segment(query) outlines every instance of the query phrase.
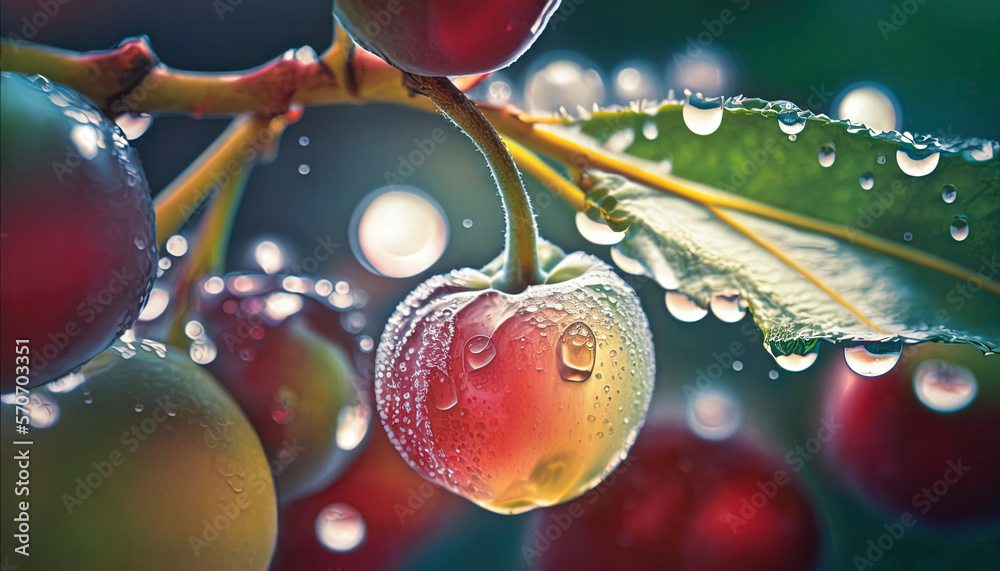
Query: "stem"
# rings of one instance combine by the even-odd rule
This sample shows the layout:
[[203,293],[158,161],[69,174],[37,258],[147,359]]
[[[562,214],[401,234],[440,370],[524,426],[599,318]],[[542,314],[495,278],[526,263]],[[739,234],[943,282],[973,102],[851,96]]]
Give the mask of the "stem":
[[506,244],[503,271],[493,283],[495,288],[512,293],[524,291],[529,285],[544,283],[545,277],[540,266],[537,250],[537,230],[532,209],[518,171],[510,152],[499,135],[477,106],[446,77],[426,77],[407,74],[408,78],[447,116],[467,134],[485,155],[500,193],[506,216]]
[[215,273],[222,273],[232,228],[253,164],[252,163],[231,177],[227,183],[222,186],[201,219],[194,240],[195,247],[187,261],[182,273],[174,285],[174,302],[167,339],[170,344],[176,346],[186,346],[188,340],[183,331],[189,307],[189,297],[192,286],[203,276]]
[[238,176],[252,164],[272,141],[276,141],[290,120],[283,117],[270,118],[259,114],[245,114],[236,118],[214,142],[165,189],[155,197],[157,242],[161,247],[169,237],[177,232],[202,203],[213,194],[221,182]]

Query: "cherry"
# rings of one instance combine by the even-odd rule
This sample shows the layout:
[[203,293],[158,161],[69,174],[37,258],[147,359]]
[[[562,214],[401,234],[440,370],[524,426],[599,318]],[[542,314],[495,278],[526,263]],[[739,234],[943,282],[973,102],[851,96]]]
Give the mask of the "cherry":
[[408,551],[452,519],[462,506],[458,499],[425,481],[405,464],[382,430],[372,432],[366,447],[360,456],[336,482],[320,493],[288,505],[281,514],[279,538],[272,567],[273,571],[316,569],[341,569],[345,571],[394,568],[404,561]]
[[712,570],[806,570],[816,566],[820,541],[819,528],[809,500],[799,483],[786,471],[787,466],[751,440],[735,437],[725,440],[703,440],[685,428],[661,422],[646,425],[627,459],[602,485],[571,504],[541,510],[532,516],[521,554],[533,569],[623,569],[636,570],[683,569],[689,571]]
[[2,88],[0,147],[4,160],[0,178],[3,206],[0,216],[4,270],[2,274],[0,335],[5,365],[2,372],[2,390],[9,393],[24,370],[15,370],[15,339],[29,340],[30,374],[17,381],[21,386],[33,386],[58,378],[106,348],[135,322],[155,275],[157,257],[152,199],[139,160],[118,128],[89,101],[76,92],[40,77],[4,72],[0,76]]
[[[316,291],[314,281],[302,277],[233,274],[225,278],[213,277],[196,286],[192,307],[196,316],[186,325],[199,359],[222,382],[249,417],[261,439],[276,478],[279,497],[283,502],[321,490],[346,467],[367,431],[371,413],[368,404],[359,402],[352,352],[361,360],[372,355],[353,351],[358,341],[340,326],[341,317],[352,318],[352,314],[338,312],[318,298],[298,292]],[[294,284],[297,291],[284,290],[282,283]]]
[[[5,427],[21,426],[22,408],[28,412],[27,434],[14,437],[6,432],[2,444],[3,458],[28,457],[18,470],[2,470],[2,516],[8,524],[23,516],[30,537],[27,569],[166,569],[265,570],[276,542],[276,501],[267,460],[250,423],[226,392],[204,369],[160,343],[143,340],[117,343],[72,374],[23,395],[4,395],[0,418]],[[21,543],[8,535],[2,556],[4,562],[27,561],[12,551]]]
[[1000,362],[968,346],[927,344],[906,348],[898,365],[888,374],[875,378],[860,377],[840,362],[830,371],[827,401],[828,412],[842,427],[832,441],[832,465],[857,493],[870,504],[894,519],[904,512],[911,513],[919,525],[1000,524],[1000,446],[996,445],[1000,428],[1000,395],[995,382],[1000,376]]
[[459,0],[334,0],[334,13],[341,25],[360,44],[403,71],[424,76],[451,76],[484,73],[508,66],[530,47],[559,5],[559,0],[506,0],[502,2],[470,2]]
[[513,295],[490,288],[503,256],[481,271],[465,269],[428,279],[400,304],[386,326],[378,351],[375,387],[380,417],[394,445],[413,468],[430,481],[463,496],[485,508],[499,513],[515,513],[572,499],[599,483],[625,455],[643,422],[653,388],[654,360],[648,324],[633,290],[602,261],[579,252],[565,256],[553,246],[545,245],[547,281]]

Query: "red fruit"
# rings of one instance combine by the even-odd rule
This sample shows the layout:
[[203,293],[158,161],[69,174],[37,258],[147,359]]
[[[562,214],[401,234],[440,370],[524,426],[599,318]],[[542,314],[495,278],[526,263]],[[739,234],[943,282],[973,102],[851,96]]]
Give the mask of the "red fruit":
[[559,0],[505,0],[501,2],[472,2],[457,0],[334,0],[334,14],[347,32],[364,47],[403,71],[425,76],[448,76],[484,73],[508,66],[527,50],[544,28],[549,18],[559,6]]
[[[393,448],[382,430],[373,431],[362,454],[340,479],[327,489],[311,497],[289,505],[281,516],[278,544],[271,569],[275,571],[295,571],[315,569],[370,570],[393,568],[403,561],[407,552],[448,521],[461,506],[460,500],[425,481],[410,469]],[[360,539],[360,544],[348,551],[337,551],[321,542],[320,533],[325,533],[328,543],[339,549],[346,549]]]
[[283,502],[308,495],[326,487],[350,462],[367,431],[371,415],[369,404],[359,402],[357,381],[350,354],[357,345],[354,336],[344,331],[338,323],[344,315],[311,296],[282,289],[281,281],[294,280],[296,284],[314,286],[312,279],[236,274],[224,278],[213,277],[197,286],[193,306],[197,320],[189,322],[186,331],[193,340],[192,354],[223,383],[249,417],[261,439]]
[[720,441],[702,440],[681,426],[646,425],[627,459],[602,485],[575,502],[535,513],[521,552],[530,568],[546,570],[580,569],[641,570],[682,569],[686,571],[719,570],[803,571],[815,567],[820,541],[818,525],[808,497],[786,465],[748,440],[734,438]]
[[58,378],[106,348],[135,322],[155,275],[157,255],[153,207],[148,185],[137,157],[118,128],[81,94],[40,77],[4,72],[0,81],[2,92],[0,142],[3,164],[0,176],[3,272],[0,281],[0,343],[3,347],[2,392],[10,392],[21,369],[15,370],[15,340],[28,339],[30,364],[29,387]]
[[954,524],[1000,523],[1000,455],[1000,393],[997,389],[1000,361],[995,357],[984,357],[979,350],[963,345],[927,345],[908,348],[897,366],[886,375],[876,378],[859,377],[841,362],[831,372],[827,406],[829,413],[841,427],[832,442],[833,465],[862,497],[894,519],[904,512],[913,513],[918,523]]
[[496,262],[482,272],[466,269],[431,278],[408,296],[387,324],[377,354],[376,393],[380,417],[393,443],[406,460],[427,479],[497,513],[516,513],[569,500],[598,484],[625,456],[644,420],[653,386],[654,356],[648,324],[633,290],[599,259],[576,252],[547,268],[549,281],[513,296],[490,288],[490,275],[500,268]]

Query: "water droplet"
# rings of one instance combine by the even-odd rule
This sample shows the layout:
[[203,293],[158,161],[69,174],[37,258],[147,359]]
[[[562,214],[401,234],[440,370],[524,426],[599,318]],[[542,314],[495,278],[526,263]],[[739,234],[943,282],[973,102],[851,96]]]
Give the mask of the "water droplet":
[[138,316],[138,321],[151,321],[162,315],[169,303],[170,297],[168,289],[158,286],[154,286],[150,292],[145,306]]
[[349,235],[352,250],[358,260],[370,271],[379,275],[399,278],[413,276],[426,270],[440,258],[448,243],[448,222],[441,207],[429,196],[416,188],[396,185],[380,188],[369,194],[355,209],[351,219]]
[[776,380],[779,376],[779,375],[778,371],[774,370],[770,370],[768,374],[769,378],[773,380]]
[[86,404],[90,404],[93,402],[93,398],[91,394],[89,392],[85,392],[83,393],[84,397],[84,403]]
[[914,372],[913,378],[914,388],[919,400],[930,409],[940,412],[953,412],[963,409],[973,401],[978,391],[978,382],[973,372],[964,367],[947,361],[936,359],[930,359],[920,363]]
[[884,164],[886,163],[886,159],[884,155],[880,153],[880,154],[877,155],[876,160],[878,164]]
[[299,165],[297,171],[298,169],[299,174],[303,175],[307,175],[311,172],[311,168],[309,164],[304,163]]
[[708,309],[700,306],[691,298],[683,293],[676,291],[668,291],[665,295],[666,306],[670,314],[675,318],[683,322],[697,322],[707,315]]
[[780,130],[784,133],[790,135],[796,135],[804,130],[806,123],[806,118],[801,115],[798,109],[791,109],[778,113],[777,117]]
[[746,308],[739,293],[734,290],[726,290],[714,293],[710,303],[710,308],[715,316],[722,321],[729,323],[735,323],[740,321],[746,314]]
[[467,218],[463,220],[462,224],[464,228],[470,228],[472,227],[474,223],[472,219]]
[[652,121],[648,121],[643,124],[642,131],[644,137],[649,140],[655,140],[659,134],[657,125]]
[[310,142],[310,140],[308,136],[301,136],[298,140],[299,145],[303,147],[308,146]]
[[824,167],[829,167],[833,165],[836,157],[835,150],[835,146],[833,142],[827,142],[821,146],[817,156],[820,165]]
[[145,250],[148,246],[148,242],[144,236],[136,236],[133,240],[135,247],[139,250]]
[[497,353],[497,349],[492,341],[489,337],[481,335],[477,335],[470,338],[466,343],[464,349],[464,356],[465,368],[467,372],[472,372],[480,369],[488,365],[493,360]]
[[867,172],[859,177],[859,183],[862,189],[867,190],[871,190],[874,185],[874,177],[871,172]]
[[611,248],[611,257],[613,262],[624,272],[635,275],[641,275],[645,274],[645,268],[640,262],[626,255],[616,248]]
[[585,239],[595,244],[602,245],[613,245],[622,241],[625,236],[625,232],[617,232],[611,229],[604,220],[597,221],[593,220],[583,212],[577,212],[576,217],[576,225],[579,232]]
[[722,97],[714,98],[704,98],[699,94],[692,95],[688,92],[682,111],[682,115],[686,126],[694,133],[700,135],[709,135],[713,133],[720,127],[724,113]]
[[[432,403],[439,410],[445,411],[450,409],[456,405],[458,400],[455,381],[447,374],[436,368],[431,368],[429,376],[428,386],[429,396]],[[469,366],[469,359],[468,344],[466,344],[466,365]],[[492,342],[487,339],[487,344],[492,347]],[[492,360],[492,356],[488,359]]]
[[[775,362],[783,369],[792,372],[800,372],[806,370],[815,363],[818,357],[818,342],[814,349],[804,354],[798,354],[778,355],[774,356]],[[772,378],[777,378],[777,371],[775,374]]]
[[957,214],[952,216],[950,224],[950,232],[952,237],[957,241],[963,241],[969,236],[969,225],[967,216],[963,214]]
[[556,349],[558,370],[564,380],[579,382],[586,381],[591,375],[596,361],[595,340],[593,332],[589,326],[581,321],[577,321],[567,327],[558,340]]
[[588,415],[586,419],[590,422],[595,422],[596,420],[596,416],[592,415]]
[[317,516],[315,523],[315,531],[318,541],[327,549],[334,552],[346,552],[354,549],[363,543],[366,535],[366,529],[364,521],[361,515],[356,509],[345,503],[335,503],[324,508]]
[[183,256],[188,250],[188,242],[183,236],[175,235],[168,239],[165,245],[167,252],[171,255],[177,257]]
[[695,395],[689,404],[687,412],[687,424],[692,431],[702,438],[710,440],[721,440],[729,437],[735,433],[740,423],[740,408],[737,402],[728,394],[718,391],[706,391]]
[[742,361],[737,360],[733,362],[732,366],[733,370],[738,372],[741,371],[744,367],[744,363],[743,365]]
[[951,204],[956,200],[957,196],[957,191],[954,185],[948,184],[942,188],[942,198],[945,203]]
[[139,413],[143,411],[144,409],[144,404],[139,402],[136,402],[133,408],[135,412]]
[[908,232],[904,232],[903,237],[904,241],[912,241],[913,237],[913,233],[906,231]]
[[898,166],[905,174],[915,177],[921,177],[929,174],[935,170],[940,158],[940,153],[936,152],[929,154],[921,153],[918,151],[909,151],[901,148],[897,150],[896,158]]
[[845,361],[854,372],[862,376],[873,377],[882,375],[890,371],[898,361],[901,353],[902,345],[900,341],[889,341],[887,342],[862,342],[844,349]]

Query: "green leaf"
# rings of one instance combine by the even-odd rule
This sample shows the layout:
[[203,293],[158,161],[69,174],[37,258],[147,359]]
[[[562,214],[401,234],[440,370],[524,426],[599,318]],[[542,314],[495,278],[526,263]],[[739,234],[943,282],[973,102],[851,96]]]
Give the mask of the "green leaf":
[[[857,124],[816,116],[787,104],[735,98],[713,111],[722,122],[710,135],[697,135],[686,125],[682,104],[667,104],[649,113],[638,109],[596,113],[591,117],[556,128],[569,136],[576,129],[602,145],[600,154],[624,161],[663,184],[622,171],[628,177],[592,171],[588,198],[613,229],[628,230],[617,250],[635,260],[666,289],[682,291],[704,307],[718,291],[735,290],[743,296],[773,353],[808,347],[810,340],[883,340],[967,342],[988,351],[1000,351],[1000,164],[998,143],[979,139],[945,140],[894,133],[877,133]],[[779,113],[786,126],[805,123],[793,137],[779,127]],[[964,240],[953,239],[951,226],[961,236],[960,214],[968,232]],[[869,190],[862,186],[874,178]]]

